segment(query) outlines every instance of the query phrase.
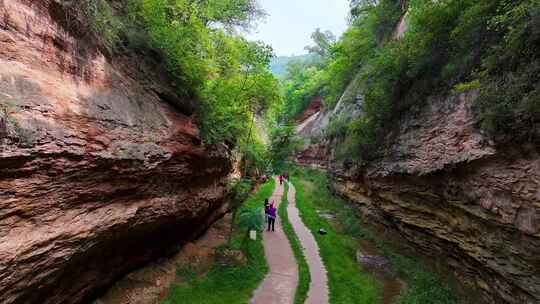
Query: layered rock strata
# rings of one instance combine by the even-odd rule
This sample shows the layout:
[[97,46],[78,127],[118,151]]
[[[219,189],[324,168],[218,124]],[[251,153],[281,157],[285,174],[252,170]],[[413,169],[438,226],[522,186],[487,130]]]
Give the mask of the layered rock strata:
[[113,58],[67,24],[63,18],[65,14],[56,1],[1,0],[0,5],[0,287],[0,303],[76,303],[87,302],[127,272],[169,252],[170,248],[199,235],[215,220],[222,215],[227,188],[223,181],[231,169],[230,154],[226,146],[204,147],[192,118],[193,102],[177,97],[166,79],[141,58]]
[[399,128],[387,139],[390,144],[382,160],[364,168],[332,168],[334,191],[355,204],[366,219],[400,238],[420,255],[428,256],[452,270],[460,279],[473,289],[467,298],[478,296],[487,303],[540,303],[540,157],[536,145],[496,145],[485,137],[475,126],[475,120],[470,107],[475,94],[463,94],[458,96],[431,99],[427,106],[414,110],[399,121]]

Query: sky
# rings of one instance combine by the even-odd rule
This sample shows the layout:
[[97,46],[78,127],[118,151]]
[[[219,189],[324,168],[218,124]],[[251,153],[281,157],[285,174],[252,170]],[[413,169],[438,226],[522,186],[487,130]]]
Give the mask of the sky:
[[262,7],[268,15],[264,20],[259,21],[257,28],[245,36],[251,40],[261,40],[268,44],[272,45],[276,54],[279,56],[299,55],[307,53],[304,49],[304,47],[311,44],[311,33],[318,27],[324,30],[330,30],[338,37],[344,32],[347,27],[347,17],[349,10],[349,0],[258,0]]

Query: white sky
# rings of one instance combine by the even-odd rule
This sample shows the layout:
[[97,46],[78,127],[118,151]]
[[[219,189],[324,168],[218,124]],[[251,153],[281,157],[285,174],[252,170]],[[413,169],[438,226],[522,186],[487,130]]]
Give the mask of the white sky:
[[318,27],[324,30],[330,30],[338,37],[344,32],[347,27],[347,23],[346,19],[349,11],[349,0],[258,0],[261,5],[268,15],[265,19],[260,21],[257,28],[250,33],[246,35],[249,40],[261,40],[268,44],[272,45],[276,54],[280,56],[298,55],[306,53],[304,47],[311,44],[311,33]]

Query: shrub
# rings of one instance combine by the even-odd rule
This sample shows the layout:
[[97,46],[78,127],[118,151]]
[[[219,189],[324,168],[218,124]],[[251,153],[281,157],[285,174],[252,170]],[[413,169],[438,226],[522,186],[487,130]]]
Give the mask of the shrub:
[[456,84],[453,89],[453,93],[456,94],[462,93],[476,89],[479,89],[481,86],[481,84],[479,80],[477,79],[469,82],[464,82]]
[[238,227],[247,231],[251,230],[262,231],[263,219],[263,213],[262,208],[250,208],[241,210],[238,216]]
[[540,133],[537,126],[540,121],[540,91],[539,87],[540,77],[540,1],[535,0],[517,2],[509,1],[501,1],[501,10],[489,20],[490,29],[502,37],[498,43],[489,49],[488,55],[482,60],[482,69],[479,75],[481,77],[483,86],[474,108],[480,120],[480,126],[490,134],[510,138],[515,141],[525,141],[540,142]]
[[70,31],[76,34],[77,37],[82,37],[95,42],[100,46],[105,48],[109,51],[113,51],[117,44],[121,41],[120,36],[123,29],[123,24],[118,16],[115,15],[112,9],[106,0],[81,0],[77,1],[57,0],[56,2],[64,13],[58,12],[61,23]]

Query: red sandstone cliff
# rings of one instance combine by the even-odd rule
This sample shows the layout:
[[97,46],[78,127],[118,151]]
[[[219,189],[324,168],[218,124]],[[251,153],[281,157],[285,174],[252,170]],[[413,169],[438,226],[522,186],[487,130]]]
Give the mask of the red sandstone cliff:
[[191,117],[192,103],[176,97],[156,71],[149,70],[143,60],[130,58],[109,59],[97,48],[80,40],[59,22],[54,1],[0,0],[0,297],[0,303],[78,303],[87,301],[123,274],[168,251],[172,245],[192,238],[202,232],[222,211],[226,188],[223,182],[231,167],[229,151],[223,145],[205,150]]
[[[363,96],[360,82],[354,79],[348,86],[334,110],[313,114],[296,131],[308,144],[305,150],[296,156],[296,163],[328,168],[332,176],[332,187],[335,192],[354,204],[365,219],[398,239],[418,253],[448,268],[465,284],[472,287],[468,299],[481,298],[486,303],[540,304],[540,152],[538,143],[495,143],[477,128],[477,121],[471,109],[476,94],[472,93],[430,98],[426,105],[411,109],[394,123],[395,129],[386,137],[383,157],[364,167],[351,169],[351,163],[335,160],[342,146],[347,146],[347,135],[341,133],[330,140],[323,135],[332,125],[346,127],[352,119],[362,114]],[[401,1],[403,13],[392,38],[401,39],[407,27],[406,1]],[[540,134],[540,126],[531,124],[532,132]]]
[[[472,289],[467,298],[483,297],[485,303],[540,303],[540,159],[537,146],[533,144],[497,145],[476,128],[476,120],[470,108],[474,93],[440,98],[431,98],[425,107],[413,110],[396,123],[397,127],[387,139],[387,146],[383,158],[363,168],[345,168],[337,166],[337,161],[331,166],[333,190],[354,204],[368,222],[377,226],[413,248],[419,255],[423,255],[446,267]],[[335,149],[335,141],[332,146],[321,144],[319,151]],[[309,155],[315,157],[320,154],[310,151]]]

